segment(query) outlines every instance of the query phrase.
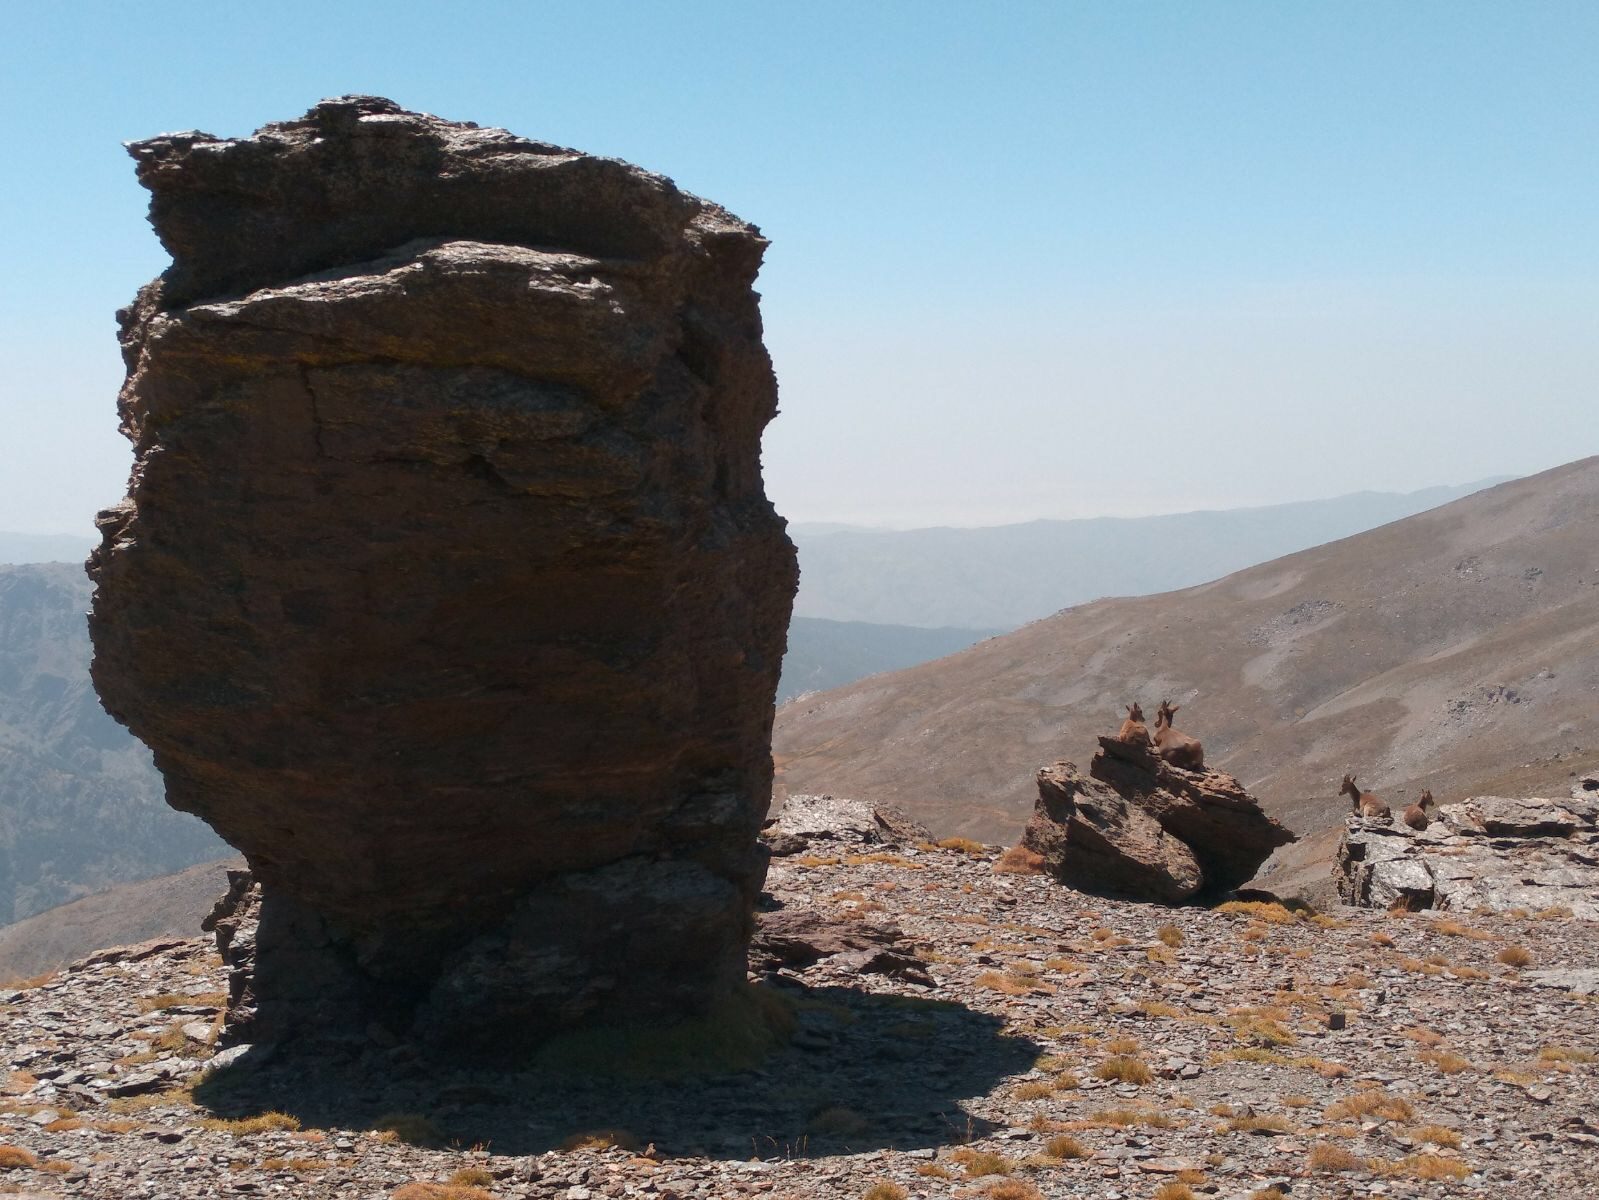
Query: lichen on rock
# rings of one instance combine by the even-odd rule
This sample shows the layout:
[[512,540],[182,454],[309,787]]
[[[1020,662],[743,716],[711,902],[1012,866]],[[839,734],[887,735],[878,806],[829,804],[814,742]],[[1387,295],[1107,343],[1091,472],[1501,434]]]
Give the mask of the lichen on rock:
[[170,134],[130,145],[172,267],[120,315],[128,377],[118,407],[136,456],[127,499],[101,516],[103,543],[92,558],[94,679],[107,709],[154,749],[172,806],[199,815],[246,855],[263,895],[250,989],[255,1011],[232,1014],[258,1039],[369,1028],[500,1046],[579,1022],[664,1019],[706,1012],[744,981],[745,949],[766,860],[756,838],[770,798],[773,700],[796,578],[794,551],[762,488],[759,439],[777,404],[753,283],[766,243],[754,227],[634,166],[350,96],[242,139]]

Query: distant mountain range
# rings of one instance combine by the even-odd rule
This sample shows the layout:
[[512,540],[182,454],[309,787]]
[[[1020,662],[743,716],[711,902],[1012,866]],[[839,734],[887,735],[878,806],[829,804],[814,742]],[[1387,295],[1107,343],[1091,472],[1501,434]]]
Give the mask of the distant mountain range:
[[13,565],[60,562],[82,563],[98,541],[90,535],[13,533],[0,531],[0,565]]
[[119,882],[150,877],[229,853],[227,848],[202,822],[168,808],[149,752],[102,711],[87,674],[91,654],[85,617],[91,586],[77,562],[0,567],[0,926]]
[[[1324,861],[1347,804],[1336,793],[1343,772],[1356,773],[1362,786],[1409,803],[1427,786],[1441,802],[1470,794],[1565,794],[1570,775],[1599,763],[1599,457],[1469,495],[1431,511],[1176,592],[1085,603],[949,657],[786,704],[778,712],[774,741],[781,790],[835,794],[900,805],[937,832],[1013,842],[1033,807],[1035,768],[1062,757],[1085,764],[1097,734],[1115,731],[1127,701],[1181,703],[1178,727],[1203,739],[1209,763],[1232,772],[1310,841],[1284,857],[1289,864]],[[1182,538],[1139,539],[1140,562],[1159,544],[1186,560]]]
[[801,580],[794,613],[801,617],[895,625],[1006,630],[1099,597],[1152,594],[1201,583],[1239,569],[1413,515],[1501,482],[1502,478],[1452,487],[1433,487],[1406,494],[1369,492],[1275,506],[1145,517],[1050,520],[981,528],[933,528],[893,531],[798,523],[789,530],[799,549]]
[[[1327,533],[1379,522],[1469,489],[1438,488],[1403,496],[1368,494],[1273,508],[1125,520],[1046,522],[982,529],[892,532],[795,526],[802,564],[801,598],[835,596],[837,610],[870,612],[893,620],[833,619],[799,612],[791,626],[778,699],[787,700],[956,653],[1004,629],[1080,598],[1133,589],[1177,575],[1211,579],[1253,548],[1291,541],[1297,546]],[[83,617],[91,594],[80,564],[92,544],[89,538],[0,534],[0,558],[55,555],[67,562],[0,567],[0,925],[111,886],[218,858],[229,851],[201,822],[168,809],[147,751],[101,711],[86,674],[90,651]]]
[[871,675],[900,669],[956,652],[1000,631],[996,630],[940,629],[834,621],[796,616],[791,621],[777,699],[780,704],[803,694],[837,687]]

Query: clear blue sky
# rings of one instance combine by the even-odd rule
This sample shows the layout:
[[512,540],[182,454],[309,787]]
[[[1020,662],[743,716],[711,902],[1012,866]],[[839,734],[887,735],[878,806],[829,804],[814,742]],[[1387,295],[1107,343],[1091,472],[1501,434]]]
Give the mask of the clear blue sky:
[[113,424],[120,371],[111,313],[166,264],[120,141],[190,127],[230,136],[297,116],[323,95],[372,91],[416,108],[633,160],[734,209],[774,239],[760,285],[784,406],[765,443],[769,491],[791,518],[910,525],[1226,506],[1525,473],[1599,450],[1599,4],[1587,2],[979,3],[163,3],[25,3],[9,13],[0,42],[7,185],[0,193],[6,287],[0,295],[0,530],[75,531],[122,492],[129,455]]

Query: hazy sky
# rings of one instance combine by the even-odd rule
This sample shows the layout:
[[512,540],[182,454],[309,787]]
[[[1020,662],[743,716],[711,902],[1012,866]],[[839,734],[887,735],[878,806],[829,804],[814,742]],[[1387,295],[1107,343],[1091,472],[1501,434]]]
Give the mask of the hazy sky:
[[5,119],[6,186],[0,190],[0,530],[86,532],[94,510],[120,497],[130,456],[114,425],[120,369],[111,314],[166,264],[120,141],[188,127],[236,137],[340,92],[374,92],[420,109],[639,162],[757,222],[773,241],[760,284],[783,405],[765,440],[769,492],[791,519],[915,525],[1223,507],[1530,472],[1599,451],[1599,3],[1105,1],[1101,3],[504,3],[22,3],[0,29],[0,109]]

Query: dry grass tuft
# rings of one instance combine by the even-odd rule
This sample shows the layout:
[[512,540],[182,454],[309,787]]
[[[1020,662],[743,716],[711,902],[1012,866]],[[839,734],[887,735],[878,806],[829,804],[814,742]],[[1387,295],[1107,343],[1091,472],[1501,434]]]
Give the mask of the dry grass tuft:
[[917,1174],[926,1177],[934,1177],[948,1180],[955,1178],[954,1173],[947,1168],[937,1163],[921,1163],[915,1169]]
[[227,996],[222,993],[196,993],[192,994],[170,993],[164,993],[142,998],[138,1002],[140,1012],[146,1013],[178,1006],[200,1006],[219,1007],[226,1004]]
[[1013,969],[1003,973],[991,970],[981,972],[974,981],[975,986],[1010,996],[1028,995],[1037,992],[1050,993],[1054,991],[1053,987],[1038,980],[1032,972]]
[[989,1200],[1044,1200],[1042,1194],[1033,1184],[1020,1180],[1006,1179],[990,1184],[981,1194]]
[[447,1182],[454,1186],[482,1187],[487,1188],[493,1185],[495,1178],[491,1172],[481,1167],[471,1166],[459,1169],[453,1173]]
[[1154,1018],[1168,1018],[1175,1019],[1182,1018],[1186,1011],[1179,1007],[1163,1001],[1151,999],[1146,999],[1139,1002],[1137,1009],[1145,1015]]
[[1035,875],[1042,874],[1044,861],[1043,856],[1023,846],[1017,845],[1006,850],[995,863],[993,870],[1000,874]]
[[1219,1132],[1239,1132],[1248,1133],[1265,1132],[1285,1134],[1296,1132],[1296,1127],[1283,1116],[1274,1114],[1228,1118],[1223,1124]]
[[1367,1088],[1337,1102],[1327,1108],[1324,1115],[1328,1121],[1351,1119],[1372,1119],[1398,1121],[1410,1121],[1415,1116],[1411,1105],[1401,1097],[1395,1096],[1380,1088]]
[[393,1112],[381,1115],[370,1127],[385,1141],[405,1143],[420,1146],[441,1146],[445,1141],[443,1133],[430,1117],[418,1113]]
[[1296,923],[1300,918],[1281,903],[1268,901],[1229,901],[1218,906],[1214,911],[1248,917],[1267,924],[1288,925]]
[[1445,918],[1433,922],[1433,929],[1441,935],[1455,937],[1463,937],[1472,940],[1488,940],[1490,935],[1485,932],[1462,924],[1454,920]]
[[301,1122],[297,1117],[278,1111],[271,1111],[254,1117],[230,1119],[222,1118],[204,1118],[199,1123],[201,1128],[215,1132],[223,1132],[238,1136],[246,1136],[260,1133],[299,1130]]
[[1042,1099],[1052,1096],[1055,1090],[1054,1082],[1039,1080],[1028,1080],[1018,1085],[1012,1094],[1019,1101],[1030,1101]]
[[1069,1135],[1058,1135],[1049,1139],[1045,1145],[1045,1152],[1049,1157],[1060,1160],[1072,1160],[1088,1158],[1092,1153],[1089,1148],[1077,1139]]
[[1273,1185],[1272,1187],[1256,1190],[1250,1194],[1249,1200],[1289,1200],[1288,1195]]
[[960,1165],[969,1179],[987,1176],[1008,1176],[1012,1169],[1012,1164],[1002,1156],[995,1153],[975,1150],[963,1147],[952,1152],[949,1156],[950,1160]]
[[879,1181],[868,1188],[861,1200],[908,1200],[908,1192],[903,1186],[887,1181]]
[[936,843],[939,849],[965,854],[974,857],[981,857],[986,856],[987,847],[982,843],[965,837],[952,837],[943,839]]
[[1392,1173],[1405,1175],[1420,1181],[1440,1180],[1459,1181],[1471,1174],[1470,1168],[1457,1160],[1428,1153],[1417,1153],[1409,1156],[1388,1168]]
[[1412,1139],[1451,1149],[1458,1149],[1461,1144],[1460,1136],[1456,1131],[1444,1126],[1428,1124],[1409,1131]]
[[1131,1055],[1116,1055],[1101,1062],[1095,1069],[1094,1075],[1099,1079],[1141,1085],[1150,1083],[1154,1078],[1153,1073],[1147,1064],[1140,1059]]
[[1184,943],[1184,935],[1178,927],[1172,924],[1165,924],[1157,929],[1156,934],[1157,939],[1165,945],[1172,948],[1180,948]]
[[1197,1200],[1196,1194],[1188,1184],[1178,1181],[1168,1181],[1160,1186],[1154,1194],[1153,1200]]
[[1385,932],[1378,932],[1371,935],[1370,940],[1375,945],[1386,948],[1391,948],[1395,943],[1393,937]]
[[1367,1162],[1346,1149],[1326,1142],[1318,1142],[1311,1149],[1308,1160],[1308,1170],[1317,1173],[1335,1173],[1368,1169]]
[[1533,957],[1530,952],[1520,945],[1511,945],[1500,950],[1495,957],[1497,962],[1515,968],[1523,968],[1533,963]]
[[19,1146],[6,1144],[0,1146],[0,1170],[35,1169],[37,1165],[37,1158],[33,1153]]
[[1444,1074],[1453,1074],[1472,1069],[1470,1061],[1455,1053],[1445,1050],[1426,1050],[1418,1053],[1418,1058],[1432,1065]]
[[1571,1063],[1588,1064],[1599,1060],[1599,1055],[1586,1049],[1550,1044],[1541,1048],[1537,1057],[1539,1062],[1550,1063]]
[[1118,1036],[1105,1043],[1104,1048],[1107,1053],[1115,1055],[1135,1055],[1142,1049],[1138,1039],[1124,1036]]
[[495,1200],[493,1193],[477,1187],[452,1185],[429,1182],[414,1182],[402,1186],[390,1195],[390,1200]]

